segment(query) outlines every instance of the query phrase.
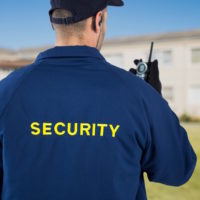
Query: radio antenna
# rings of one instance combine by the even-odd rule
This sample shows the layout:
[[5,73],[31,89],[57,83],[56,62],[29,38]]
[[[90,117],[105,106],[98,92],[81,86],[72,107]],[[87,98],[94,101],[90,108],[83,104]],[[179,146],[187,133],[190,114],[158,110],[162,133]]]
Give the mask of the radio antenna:
[[149,60],[148,62],[150,63],[152,59],[153,48],[154,46],[154,42],[151,42],[151,47],[150,51]]

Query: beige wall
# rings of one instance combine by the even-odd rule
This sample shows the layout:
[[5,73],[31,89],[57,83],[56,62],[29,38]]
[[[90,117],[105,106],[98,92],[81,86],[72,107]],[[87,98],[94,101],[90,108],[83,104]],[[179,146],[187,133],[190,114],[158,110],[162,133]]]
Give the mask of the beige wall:
[[1,70],[0,68],[0,80],[4,79],[11,71],[12,73],[12,70]]
[[[178,114],[187,113],[193,115],[200,116],[200,102],[194,100],[193,95],[194,91],[190,91],[191,87],[200,89],[200,63],[194,64],[192,63],[191,54],[191,50],[194,48],[200,48],[200,39],[181,39],[183,40],[159,41],[155,42],[154,52],[154,57],[158,58],[159,61],[160,75],[163,86],[163,92],[164,96],[167,100],[174,111]],[[101,53],[106,57],[108,61],[126,70],[130,70],[130,67],[135,67],[132,63],[135,58],[141,58],[147,61],[148,54],[150,47],[150,41],[146,42],[141,42],[137,43],[135,42],[126,44],[120,43],[122,44],[105,45]],[[166,64],[163,60],[165,60],[165,57],[160,57],[159,54],[167,51],[171,51],[171,62]],[[198,95],[200,95],[198,91]]]

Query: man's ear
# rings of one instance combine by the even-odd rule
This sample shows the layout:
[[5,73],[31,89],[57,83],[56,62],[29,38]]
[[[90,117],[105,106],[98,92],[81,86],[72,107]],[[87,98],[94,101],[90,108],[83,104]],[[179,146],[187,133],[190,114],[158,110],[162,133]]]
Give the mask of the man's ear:
[[97,14],[93,16],[92,19],[92,27],[93,31],[97,32],[97,26],[101,27],[100,26],[102,25],[103,21],[103,13],[104,12],[100,11],[96,13]]
[[97,16],[96,23],[98,23],[99,28],[102,24],[104,15],[104,11],[101,11],[97,13]]

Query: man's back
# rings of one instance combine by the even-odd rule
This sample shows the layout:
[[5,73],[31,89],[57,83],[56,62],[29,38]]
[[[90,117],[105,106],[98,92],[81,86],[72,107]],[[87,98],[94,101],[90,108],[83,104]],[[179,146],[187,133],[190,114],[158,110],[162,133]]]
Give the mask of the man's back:
[[190,178],[196,163],[196,157],[189,143],[185,130],[181,127],[177,118],[164,99],[149,85],[135,76],[106,62],[102,55],[94,48],[86,46],[69,46],[67,47],[56,47],[41,54],[34,64],[18,70],[10,75],[0,83],[0,129],[2,149],[3,188],[2,195],[3,200],[13,199],[18,200],[26,199],[31,200],[39,199],[58,200],[68,199],[75,200],[81,199],[104,200],[121,200],[146,199],[143,175],[143,171],[147,172],[149,180],[171,185],[179,185],[184,183]]

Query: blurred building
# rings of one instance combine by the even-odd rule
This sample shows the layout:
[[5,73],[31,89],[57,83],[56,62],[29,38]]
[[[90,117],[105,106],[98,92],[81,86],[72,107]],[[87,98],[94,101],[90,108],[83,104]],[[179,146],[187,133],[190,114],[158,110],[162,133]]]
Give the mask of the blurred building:
[[[132,67],[134,67],[133,60],[136,58],[141,58],[146,62],[148,59],[151,41],[155,41],[155,46],[153,55],[153,59],[158,59],[159,63],[161,80],[163,85],[163,95],[175,112],[179,115],[185,113],[196,116],[200,116],[200,29],[195,31],[182,32],[136,37],[125,37],[113,39],[105,41],[104,46],[101,53],[106,57],[107,61],[128,71]],[[27,64],[33,62],[38,53],[50,47],[35,49],[24,49],[16,52],[4,49],[0,49],[0,79],[5,77],[13,70],[26,65]]]

